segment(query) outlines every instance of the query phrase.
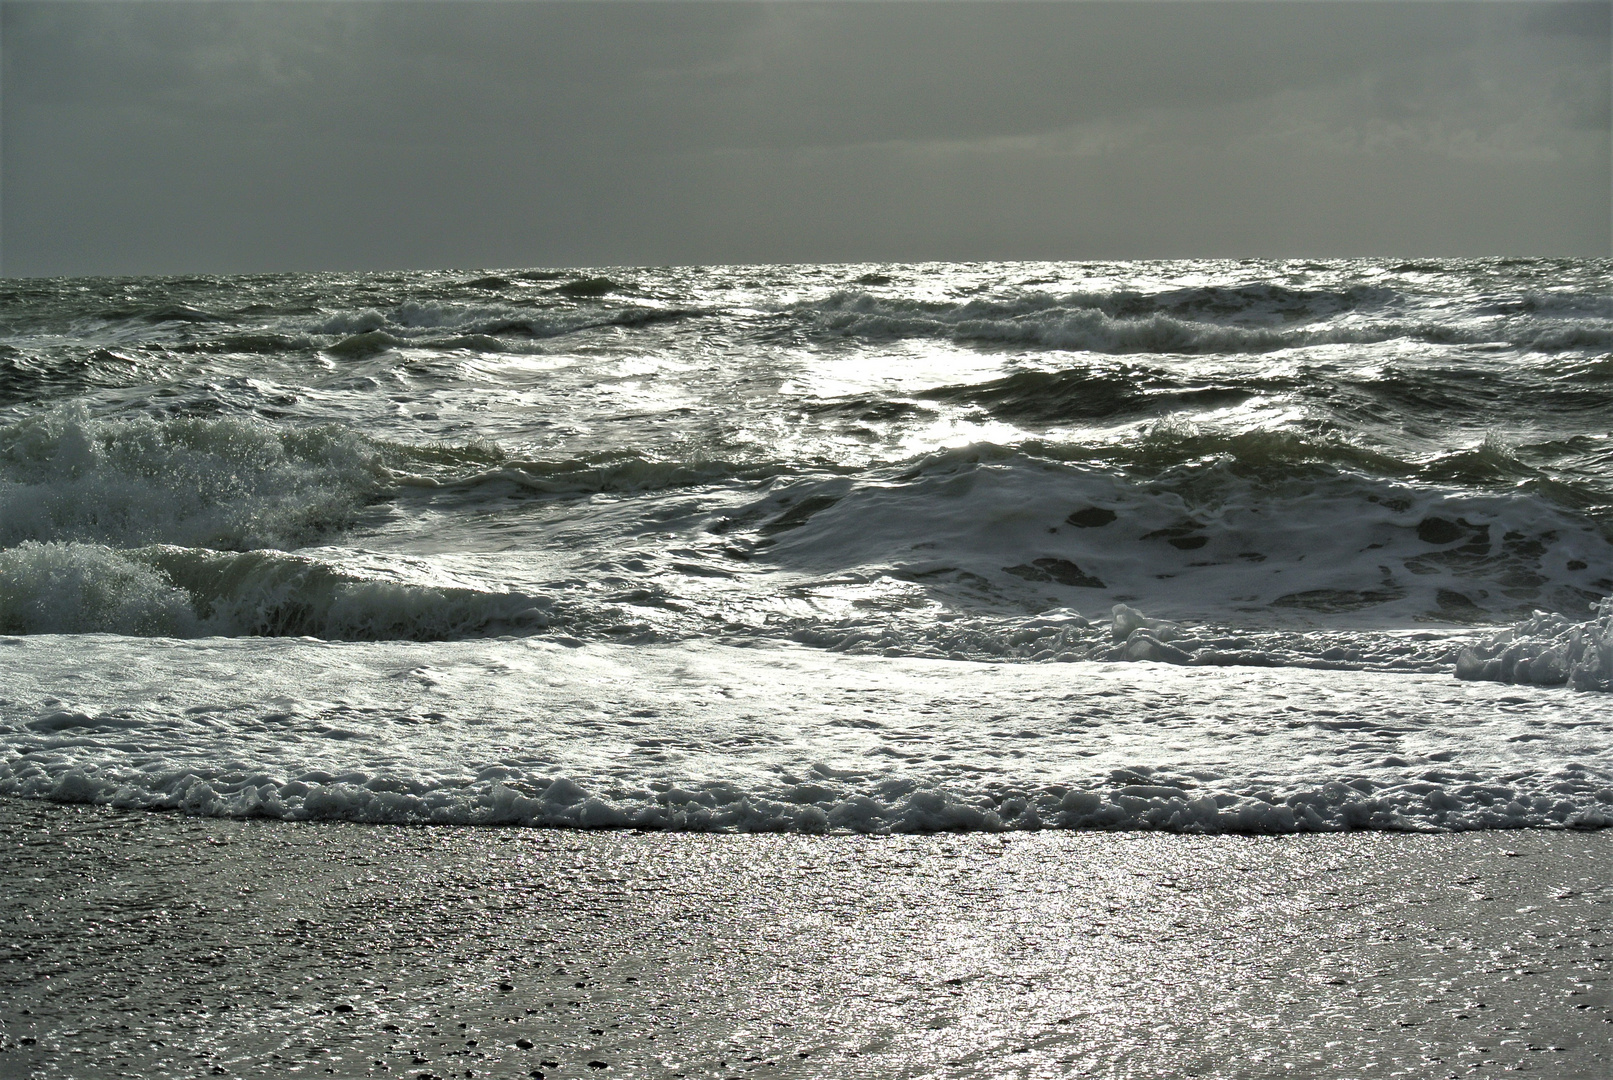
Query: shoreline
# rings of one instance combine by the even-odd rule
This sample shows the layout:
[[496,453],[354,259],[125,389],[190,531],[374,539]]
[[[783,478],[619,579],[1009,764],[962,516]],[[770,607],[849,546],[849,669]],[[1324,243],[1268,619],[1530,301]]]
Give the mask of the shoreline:
[[289,639],[178,640],[63,636],[4,640],[9,679],[0,700],[0,795],[192,811],[218,816],[456,825],[584,825],[724,831],[885,832],[1145,826],[1181,832],[1282,833],[1325,829],[1606,825],[1613,821],[1612,727],[1602,695],[1424,675],[1158,664],[1011,664],[839,654],[799,645],[749,649],[719,642],[569,647],[525,639],[428,643],[338,643]]
[[0,1077],[101,1075],[572,1076],[1046,1076],[1458,1076],[1504,1068],[1564,1079],[1613,1072],[1613,831],[1370,832],[1267,837],[1075,832],[869,836],[742,835],[246,821],[0,799],[0,849],[13,884],[0,911],[9,928],[0,976]]

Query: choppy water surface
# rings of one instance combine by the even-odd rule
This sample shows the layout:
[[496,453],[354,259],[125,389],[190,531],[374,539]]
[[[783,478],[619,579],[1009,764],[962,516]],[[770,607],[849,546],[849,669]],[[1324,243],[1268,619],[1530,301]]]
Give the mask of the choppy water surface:
[[[10,685],[0,690],[0,792],[282,815],[783,828],[1151,824],[1174,828],[1443,827],[1607,821],[1613,794],[1605,711],[1613,663],[1613,543],[1613,262],[1464,262],[1012,264],[772,267],[23,281],[0,283],[0,633],[10,635]],[[1273,671],[1309,724],[1338,686],[1373,736],[1323,762],[1294,734],[1222,753],[1215,726],[1271,706]],[[683,662],[732,673],[713,680],[761,700],[756,724],[685,730],[705,691],[663,673]],[[970,709],[945,708],[944,755],[912,754],[924,682],[992,689]],[[662,684],[658,705],[612,711],[610,693],[547,696],[527,662],[621,686]],[[1421,706],[1452,746],[1409,748],[1420,721],[1373,712],[1459,688],[1455,678],[1525,685]],[[1155,738],[1144,724],[1155,688],[1195,673],[1191,724]],[[874,710],[833,705],[836,683],[887,673],[903,685]],[[505,659],[447,696],[411,673],[467,664],[466,652]],[[1031,719],[1023,703],[1054,685],[1070,693],[1067,720]],[[1511,699],[1549,704],[1553,722],[1504,721]],[[594,754],[630,727],[660,752]],[[985,750],[1014,724],[1040,731],[1014,754]],[[351,658],[350,683],[321,682],[319,656]],[[420,722],[459,733],[431,751],[410,740]],[[822,725],[784,737],[775,726],[800,706]],[[309,744],[299,723],[348,732]]]

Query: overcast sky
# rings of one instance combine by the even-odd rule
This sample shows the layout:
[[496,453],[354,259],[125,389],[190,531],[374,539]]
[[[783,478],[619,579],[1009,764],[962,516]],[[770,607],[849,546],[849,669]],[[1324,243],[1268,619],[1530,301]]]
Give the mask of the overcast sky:
[[0,255],[6,275],[1032,258],[1553,254],[1613,254],[1609,3],[1136,0],[1042,3],[348,2],[6,3],[0,9],[4,56]]

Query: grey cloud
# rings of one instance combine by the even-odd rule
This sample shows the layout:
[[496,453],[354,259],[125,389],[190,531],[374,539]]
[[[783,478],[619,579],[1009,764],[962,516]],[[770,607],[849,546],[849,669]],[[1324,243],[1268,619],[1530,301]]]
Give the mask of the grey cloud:
[[1401,244],[1432,253],[1607,250],[1608,45],[1604,4],[1279,2],[1119,3],[920,4],[692,3],[0,4],[4,36],[4,252],[6,273],[671,261],[1362,253]]
[[1613,35],[1613,5],[1601,0],[1590,0],[1590,2],[1540,3],[1533,6],[1525,15],[1524,26],[1537,33],[1578,37],[1600,46],[1605,54],[1610,39]]
[[[1238,100],[1424,58],[1451,48],[1452,20],[1444,5],[1160,3],[868,4],[271,4],[9,5],[7,36],[27,77],[13,88],[20,101],[138,106],[183,117],[252,120],[294,109],[315,125],[348,135],[382,132],[464,141],[497,129],[540,139],[556,135],[659,149],[706,146],[837,145],[894,139],[963,138],[1041,131],[1105,115],[1173,103]],[[30,63],[28,54],[54,57],[49,65]]]

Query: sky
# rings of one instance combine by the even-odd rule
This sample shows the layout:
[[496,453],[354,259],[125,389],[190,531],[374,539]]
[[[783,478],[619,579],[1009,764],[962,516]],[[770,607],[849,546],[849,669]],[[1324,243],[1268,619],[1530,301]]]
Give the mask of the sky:
[[1613,153],[1610,149],[1610,4],[1488,0],[1064,0],[1060,2],[479,2],[13,2],[0,2],[0,274],[20,276],[940,260],[1613,254]]

